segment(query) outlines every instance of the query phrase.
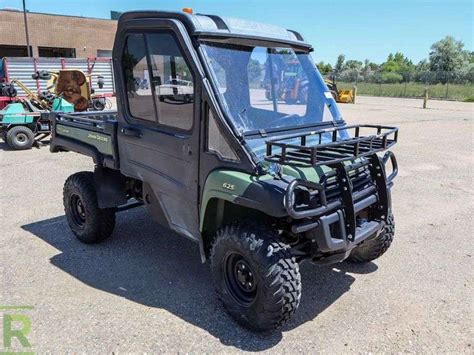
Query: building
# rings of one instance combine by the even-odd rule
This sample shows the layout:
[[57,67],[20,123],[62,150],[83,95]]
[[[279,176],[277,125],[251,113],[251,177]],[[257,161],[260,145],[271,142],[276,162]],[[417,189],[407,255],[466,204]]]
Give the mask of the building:
[[[117,26],[117,20],[100,19],[27,12],[30,45],[34,57],[63,57],[76,58],[99,57],[111,57],[114,39]],[[0,11],[0,57],[28,57],[23,12],[16,10],[5,9]]]

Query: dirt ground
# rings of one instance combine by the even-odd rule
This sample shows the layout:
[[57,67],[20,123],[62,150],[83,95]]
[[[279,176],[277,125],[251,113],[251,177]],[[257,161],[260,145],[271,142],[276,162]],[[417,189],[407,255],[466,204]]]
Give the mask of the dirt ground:
[[[473,198],[473,104],[436,101],[429,101],[429,109],[423,110],[421,100],[359,97],[355,105],[341,103],[340,108],[349,123],[378,123],[400,126],[399,144],[394,148],[401,169],[392,194],[397,228],[394,244],[382,258],[363,266],[344,263],[329,267],[320,267],[309,264],[302,265],[303,293],[300,308],[291,322],[281,330],[268,335],[255,335],[236,325],[215,298],[208,265],[200,263],[198,246],[155,224],[141,208],[121,213],[113,236],[101,245],[84,245],[76,241],[68,229],[62,208],[62,185],[67,176],[78,171],[92,169],[92,161],[73,153],[50,154],[47,147],[25,151],[9,151],[4,143],[0,143],[0,306],[28,305],[34,309],[0,310],[0,315],[13,312],[27,315],[31,320],[31,332],[28,337],[34,352],[214,352],[263,351],[281,353],[405,352],[456,353],[472,353],[474,335],[473,324]],[[15,351],[25,350],[15,342]]]

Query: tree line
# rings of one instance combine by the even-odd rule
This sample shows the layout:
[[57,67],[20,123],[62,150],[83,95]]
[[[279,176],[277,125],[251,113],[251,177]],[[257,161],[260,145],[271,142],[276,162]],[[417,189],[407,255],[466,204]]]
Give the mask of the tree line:
[[322,75],[335,77],[337,81],[352,82],[393,83],[407,82],[411,81],[432,84],[440,83],[444,84],[449,83],[474,83],[474,53],[464,49],[464,43],[455,39],[451,36],[447,36],[432,45],[428,59],[423,59],[417,64],[415,64],[401,52],[390,53],[385,62],[380,64],[374,63],[367,59],[364,62],[356,60],[346,60],[343,54],[339,55],[334,66],[328,63],[321,61],[317,65]]

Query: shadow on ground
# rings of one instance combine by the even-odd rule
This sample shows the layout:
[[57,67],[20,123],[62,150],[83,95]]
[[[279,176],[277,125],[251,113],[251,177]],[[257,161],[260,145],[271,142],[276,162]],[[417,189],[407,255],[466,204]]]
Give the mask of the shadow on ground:
[[7,151],[12,150],[8,145],[7,143],[2,140],[1,139],[0,137],[0,150],[4,150]]
[[[45,141],[37,142],[37,143],[33,145],[34,146],[28,149],[42,149],[40,148],[46,149],[44,148],[48,149],[49,143],[49,141],[47,140]],[[0,150],[9,151],[17,151],[14,149],[10,148],[10,146],[4,141],[0,138]]]
[[348,290],[355,279],[346,273],[371,273],[378,267],[372,263],[363,266],[344,263],[336,265],[338,270],[327,267],[318,267],[308,263],[302,265],[303,294],[300,306],[292,321],[282,329],[269,334],[255,334],[237,325],[226,313],[215,295],[208,265],[200,263],[199,248],[194,243],[154,223],[142,207],[118,214],[116,229],[112,237],[100,245],[84,245],[75,239],[69,229],[64,216],[49,219],[22,226],[23,229],[34,234],[61,252],[51,259],[52,264],[88,285],[150,307],[162,308],[188,322],[205,330],[220,340],[223,344],[249,351],[258,351],[268,349],[278,344],[282,337],[282,333],[314,319]]

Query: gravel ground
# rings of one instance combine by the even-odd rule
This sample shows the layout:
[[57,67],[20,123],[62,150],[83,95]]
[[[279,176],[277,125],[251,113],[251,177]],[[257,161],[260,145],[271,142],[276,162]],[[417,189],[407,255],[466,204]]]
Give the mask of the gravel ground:
[[120,213],[113,237],[100,245],[90,246],[81,244],[73,238],[65,221],[62,204],[62,185],[67,176],[75,172],[92,168],[91,160],[73,153],[50,154],[47,147],[25,151],[8,151],[5,143],[0,143],[0,305],[31,305],[35,309],[19,311],[31,317],[32,329],[29,338],[33,350],[39,352],[213,352],[264,351],[281,353],[308,352],[342,353],[347,352],[472,352],[473,328],[473,219],[473,104],[431,101],[427,110],[421,110],[421,100],[359,97],[356,105],[339,105],[348,123],[380,123],[400,126],[400,141],[395,150],[399,161],[400,173],[393,191],[393,201],[397,227],[396,239],[388,252],[381,259],[363,266],[342,263],[332,267],[302,266],[303,294],[300,308],[291,322],[281,330],[265,336],[253,334],[234,324],[215,297],[207,264],[201,264],[197,245],[155,224],[142,208]]

